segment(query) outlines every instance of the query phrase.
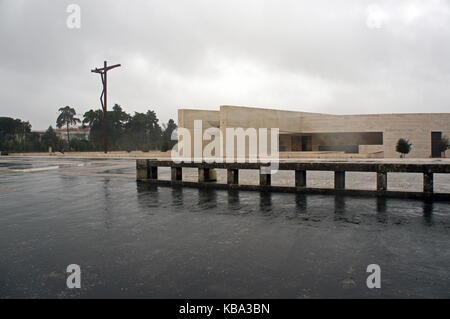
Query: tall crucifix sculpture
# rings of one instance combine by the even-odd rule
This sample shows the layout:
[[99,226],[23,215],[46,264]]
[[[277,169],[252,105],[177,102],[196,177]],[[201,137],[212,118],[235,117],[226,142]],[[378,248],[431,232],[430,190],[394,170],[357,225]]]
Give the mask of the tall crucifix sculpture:
[[104,152],[107,153],[108,149],[107,126],[107,71],[121,66],[121,64],[111,65],[113,66],[107,66],[107,61],[104,61],[104,67],[102,68],[96,68],[93,70],[91,70],[92,73],[100,73],[103,86],[102,95],[101,93],[100,99],[103,111],[103,124],[104,144]]

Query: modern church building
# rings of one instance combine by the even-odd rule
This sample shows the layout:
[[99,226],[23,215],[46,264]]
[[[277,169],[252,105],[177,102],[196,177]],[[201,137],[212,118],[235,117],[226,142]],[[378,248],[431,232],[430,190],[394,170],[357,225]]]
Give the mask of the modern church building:
[[[184,109],[179,109],[178,114],[179,127],[194,131],[194,120],[202,120],[202,130],[212,127],[219,128],[221,132],[225,133],[226,128],[279,128],[279,145],[280,157],[345,157],[368,158],[386,158],[399,157],[396,148],[397,141],[401,138],[407,139],[413,144],[408,158],[419,158],[442,157],[438,145],[441,139],[445,136],[450,137],[450,113],[375,114],[347,115],[338,115],[289,111],[249,107],[227,106],[221,106],[219,111]],[[209,141],[203,141],[204,146]]]

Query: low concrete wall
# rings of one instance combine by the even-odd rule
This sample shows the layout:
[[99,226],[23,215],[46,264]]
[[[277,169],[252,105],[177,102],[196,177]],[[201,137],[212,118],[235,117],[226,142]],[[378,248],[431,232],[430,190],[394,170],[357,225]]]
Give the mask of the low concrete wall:
[[[287,160],[278,162],[278,170],[288,170],[295,171],[295,187],[285,186],[271,186],[272,175],[266,173],[261,169],[268,164],[258,163],[230,163],[184,162],[178,163],[168,160],[144,159],[136,159],[136,177],[138,181],[143,181],[166,185],[181,185],[203,187],[231,188],[255,190],[268,190],[331,194],[368,195],[402,197],[427,198],[450,200],[450,193],[435,193],[433,188],[434,173],[450,174],[450,164],[430,162],[430,163],[385,162],[373,160],[333,161],[322,160],[312,161],[301,160],[295,161]],[[388,183],[387,174],[392,172],[413,173],[423,173],[423,192],[401,192],[387,190]],[[349,189],[345,187],[346,172],[376,172],[377,178],[377,190],[365,190]],[[306,171],[334,171],[334,189],[319,189],[306,187]],[[248,185],[238,184],[239,169],[246,170],[250,169],[259,171],[259,185]],[[215,169],[227,169],[227,184],[212,182],[210,173]],[[182,181],[182,168],[198,168],[198,182]],[[158,179],[158,167],[170,167],[172,172],[171,181]]]

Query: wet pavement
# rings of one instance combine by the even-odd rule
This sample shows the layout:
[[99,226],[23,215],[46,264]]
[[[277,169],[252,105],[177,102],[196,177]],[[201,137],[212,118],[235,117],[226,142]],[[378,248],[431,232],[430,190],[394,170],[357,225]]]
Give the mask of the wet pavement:
[[[159,298],[419,298],[450,297],[450,203],[411,200],[292,194],[162,187],[136,183],[135,178],[135,161],[128,159],[95,159],[21,158],[1,157],[0,165],[0,298],[70,298],[74,297]],[[82,272],[81,289],[67,289],[66,284],[68,264],[79,264]],[[368,289],[366,283],[368,264],[378,264],[381,268],[381,289]],[[393,187],[421,188],[421,181],[412,175],[390,176]],[[367,175],[362,183],[361,176],[346,179],[350,188],[362,185],[371,190],[373,176]],[[328,178],[321,171],[307,177],[311,185],[326,185]],[[287,184],[291,182],[290,171],[273,177],[274,183]],[[446,191],[450,185],[445,176],[437,178],[439,191]],[[196,170],[185,170],[185,179],[196,179]],[[243,174],[244,181],[254,182],[253,171]],[[168,170],[161,169],[160,178],[170,178]],[[220,181],[224,172],[218,171]]]

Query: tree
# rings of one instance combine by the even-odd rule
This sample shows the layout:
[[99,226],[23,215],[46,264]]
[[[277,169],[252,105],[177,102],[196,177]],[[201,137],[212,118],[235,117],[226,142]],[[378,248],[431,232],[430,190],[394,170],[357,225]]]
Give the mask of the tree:
[[409,140],[402,138],[400,138],[397,143],[396,147],[396,151],[400,153],[401,153],[401,157],[405,157],[405,155],[409,153],[411,149],[412,143],[409,142]]
[[95,111],[91,109],[83,115],[84,119],[83,120],[83,125],[85,126],[87,125],[90,129],[89,136],[89,140],[92,145],[92,149],[96,150],[100,150],[103,146],[103,110],[99,109],[95,110]]
[[446,157],[445,154],[446,150],[450,148],[450,144],[448,139],[445,135],[444,137],[442,137],[438,145],[440,151],[444,156],[442,157]]
[[70,107],[71,106],[65,106],[64,108],[60,108],[59,110],[60,114],[57,119],[56,124],[57,122],[57,127],[60,128],[65,125],[66,125],[67,129],[67,134],[68,144],[70,144],[69,131],[69,125],[75,125],[82,122],[79,119],[75,117],[76,113],[75,109]]
[[170,119],[167,124],[163,124],[162,142],[161,149],[164,152],[172,148],[176,141],[172,141],[171,138],[173,131],[177,129],[177,125],[175,123],[173,119]]
[[19,119],[15,119],[7,117],[0,117],[0,135],[4,136],[8,136],[9,138],[22,139],[24,135],[31,132],[31,125],[28,121],[26,122],[23,121]]
[[113,107],[112,115],[113,119],[113,123],[114,127],[122,129],[125,124],[131,119],[131,117],[128,113],[124,112],[122,108],[119,104],[115,104]]
[[[61,151],[65,148],[81,151],[101,150],[103,146],[103,109],[92,109],[84,113],[82,123],[76,116],[74,108],[67,106],[59,109],[60,113],[56,121],[58,128],[66,126],[67,132],[67,140],[59,137],[51,125],[43,135],[31,131],[31,126],[29,122],[0,116],[0,151],[18,151],[22,152],[31,151],[47,151],[49,147]],[[112,109],[107,115],[107,128],[111,149],[120,150],[141,150],[146,151],[160,149],[164,151],[171,149],[176,142],[171,140],[171,136],[177,128],[175,121],[171,119],[161,127],[156,112],[149,110],[144,113],[136,113],[132,116],[124,111],[119,104],[115,104]],[[84,127],[90,127],[89,141],[74,138],[70,138],[69,126],[76,124],[81,122]]]
[[119,149],[123,140],[125,130],[125,126],[127,122],[132,118],[128,113],[124,112],[119,104],[114,104],[112,111],[108,112],[107,120],[108,122],[108,130],[112,147],[115,149]]
[[92,145],[88,140],[77,138],[72,138],[70,141],[70,149],[74,150],[75,151],[89,151],[92,149],[91,145]]
[[101,122],[103,117],[103,111],[101,110],[100,109],[95,111],[91,109],[90,111],[84,113],[83,118],[84,118],[82,122],[83,126],[87,126],[86,125],[90,128],[96,123]]
[[41,141],[44,150],[46,150],[50,147],[54,150],[56,150],[60,145],[60,139],[56,134],[52,127],[50,125],[49,127],[43,135],[42,134]]
[[125,125],[125,131],[126,139],[123,141],[126,143],[126,147],[134,146],[138,149],[145,150],[145,151],[158,148],[160,144],[162,131],[160,126],[158,123],[159,121],[157,117],[155,112],[150,110],[145,113],[134,112],[135,114]]
[[[116,104],[113,107],[112,111],[108,111],[107,118],[107,130],[110,149],[120,149],[123,144],[124,146],[125,134],[125,126],[129,121],[131,117],[128,113],[124,112],[120,105]],[[96,110],[90,110],[84,114],[83,125],[90,127],[90,141],[93,145],[94,148],[100,150],[103,145],[103,110],[100,109]]]
[[7,117],[0,117],[0,149],[8,151],[25,151],[26,137],[30,135],[31,131],[31,125],[28,121],[26,122],[19,119],[15,119]]

